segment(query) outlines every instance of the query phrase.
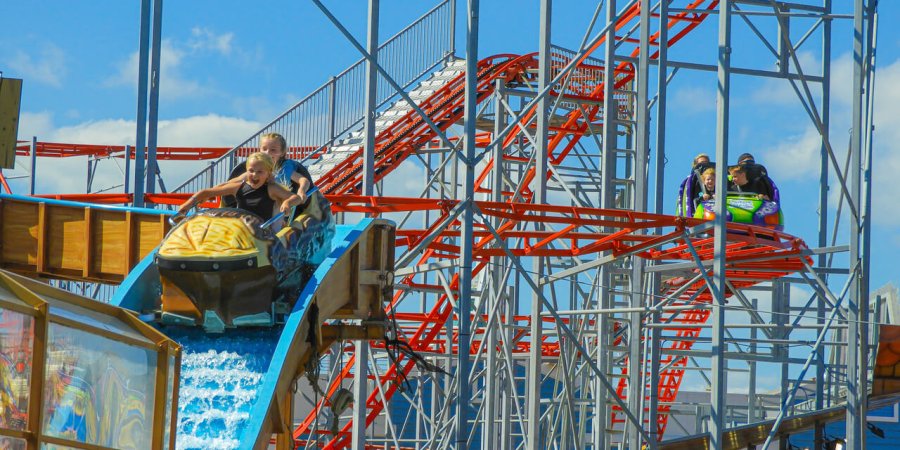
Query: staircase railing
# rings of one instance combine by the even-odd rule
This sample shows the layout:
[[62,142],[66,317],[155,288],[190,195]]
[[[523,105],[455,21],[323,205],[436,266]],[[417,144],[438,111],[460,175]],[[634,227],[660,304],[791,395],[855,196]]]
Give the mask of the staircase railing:
[[[363,58],[320,87],[218,159],[210,162],[209,166],[171,191],[174,192],[192,192],[224,182],[238,159],[254,151],[260,135],[271,132],[277,132],[284,135],[290,147],[289,151],[291,158],[305,160],[321,152],[362,123],[365,106],[365,62]],[[454,51],[454,0],[443,0],[428,12],[379,46],[378,61],[387,73],[405,89],[452,56]],[[377,100],[379,108],[398,95],[380,75],[377,84]]]

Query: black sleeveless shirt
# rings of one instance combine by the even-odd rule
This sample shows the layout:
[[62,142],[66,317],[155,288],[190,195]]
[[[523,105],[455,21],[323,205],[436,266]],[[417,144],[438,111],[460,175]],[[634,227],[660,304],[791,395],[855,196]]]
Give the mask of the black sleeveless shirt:
[[268,183],[264,183],[261,187],[255,189],[245,182],[243,182],[235,195],[238,208],[251,212],[261,217],[264,221],[268,221],[273,215],[273,210],[275,201],[270,198],[268,191]]

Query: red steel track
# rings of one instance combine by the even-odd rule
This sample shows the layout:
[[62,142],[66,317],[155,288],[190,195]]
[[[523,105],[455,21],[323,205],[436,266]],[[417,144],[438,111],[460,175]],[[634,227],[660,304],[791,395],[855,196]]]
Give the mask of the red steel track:
[[[36,142],[35,155],[40,157],[63,158],[85,156],[100,158],[107,157],[124,158],[126,146],[118,145],[80,144],[45,142]],[[190,161],[216,159],[226,154],[232,148],[226,147],[157,147],[157,160]],[[315,147],[300,147],[296,146],[289,149],[290,157],[297,159],[301,158],[314,151]],[[27,141],[17,141],[16,156],[31,156],[31,144]],[[237,151],[237,156],[246,156],[257,149],[250,147],[242,147]],[[135,150],[132,146],[130,150],[130,158],[135,159]]]

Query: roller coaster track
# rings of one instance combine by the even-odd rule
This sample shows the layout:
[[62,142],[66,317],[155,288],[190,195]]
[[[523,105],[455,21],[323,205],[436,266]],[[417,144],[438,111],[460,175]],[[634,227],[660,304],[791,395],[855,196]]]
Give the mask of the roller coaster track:
[[[501,250],[495,235],[476,225],[473,277],[484,269],[490,256],[577,256],[608,251],[617,257],[632,255],[657,261],[676,260],[711,259],[712,238],[694,238],[684,233],[692,220],[633,213],[617,216],[618,212],[580,208],[563,208],[568,216],[558,222],[562,232],[516,232],[529,223],[547,223],[552,206],[505,203],[476,204],[484,216],[501,219],[497,236],[520,239],[523,247]],[[736,289],[791,273],[802,268],[801,253],[806,244],[788,235],[730,225],[727,250],[728,272]],[[428,240],[418,264],[433,259],[455,259],[460,249],[441,238],[459,236],[452,201],[422,199],[393,202],[382,197],[363,204],[331,195],[337,210],[375,213],[434,209],[443,212],[429,229],[418,232],[400,230],[397,244],[413,249]],[[592,125],[597,124],[604,90],[602,68],[585,64],[588,55],[605,43],[601,38],[579,61],[574,79],[565,92],[552,92],[563,99],[592,100],[593,105],[570,112],[563,125],[552,127],[547,150],[549,164],[560,164]],[[412,112],[376,137],[375,180],[380,180],[436,134]],[[449,294],[442,294],[429,313],[397,317],[419,323],[403,331],[411,346],[419,352],[443,352],[454,344],[438,338],[453,309]],[[515,57],[503,54],[478,62],[478,101],[492,95],[497,78],[505,82],[526,81],[537,64],[536,54]],[[441,129],[446,129],[462,117],[464,82],[462,74],[420,105]],[[353,194],[361,192],[362,148],[318,181],[324,192],[332,194]],[[684,375],[685,358],[668,356],[662,362],[659,398],[662,405],[657,420],[657,435],[661,441],[668,421],[668,402],[674,401]],[[667,17],[670,47],[699,25],[717,5],[718,1],[693,1],[680,12]],[[682,307],[710,302],[711,297],[700,276],[690,280],[670,280],[665,295],[675,294]],[[378,379],[385,399],[390,399],[396,388],[394,381],[399,373],[410,374],[414,362],[400,359]],[[668,329],[679,338],[664,342],[664,349],[688,350],[700,332],[700,326]],[[708,319],[709,309],[697,308],[669,314],[664,319],[679,325],[700,325]],[[503,192],[506,198],[528,202],[534,197],[528,186],[537,175],[533,165],[528,168],[516,192]],[[634,69],[625,61],[615,68],[615,88],[620,89],[633,79]],[[522,131],[527,130],[536,110],[531,108],[504,141],[504,148],[514,141]],[[385,406],[374,391],[367,400],[367,427]],[[638,4],[621,15],[615,26],[618,34],[639,17]],[[312,412],[293,434],[300,441],[319,432],[311,429],[315,419]],[[325,447],[342,448],[349,444],[349,423]],[[352,358],[330,385],[328,396],[334,393],[345,378],[351,377]],[[495,161],[489,159],[476,183],[476,192],[490,192],[484,184]],[[480,330],[473,330],[472,353],[485,352]],[[653,236],[636,233],[659,226],[675,228],[667,234]],[[396,284],[418,289],[443,289],[415,283],[411,275]],[[559,354],[558,343],[540,342],[544,354]],[[572,239],[570,250],[551,249],[548,243]],[[608,234],[584,231],[584,227],[607,226],[616,231]],[[515,344],[516,351],[527,353],[530,343],[520,341]],[[450,295],[458,289],[458,274],[449,281]],[[625,378],[621,378],[616,392],[624,399]],[[406,292],[398,292],[389,308],[394,308]],[[614,424],[624,421],[614,408],[611,419]],[[650,45],[658,45],[659,33],[651,35]],[[635,42],[627,37],[618,38],[620,45]],[[563,58],[563,64],[553,67],[554,74],[569,61]],[[664,243],[677,243],[673,248],[660,249]],[[527,323],[535,318],[514,318]],[[639,56],[636,45],[630,56]]]
[[[476,229],[473,256],[475,273],[485,269],[489,258],[501,256],[531,257],[599,255],[608,252],[613,259],[631,255],[659,262],[693,261],[692,250],[705,262],[712,259],[712,236],[697,237],[695,228],[705,223],[700,220],[626,211],[517,203],[475,202],[475,207],[486,224],[500,219],[504,223],[494,231],[481,227]],[[735,288],[745,287],[802,269],[806,245],[800,240],[780,232],[737,224],[729,224],[726,275]],[[428,314],[396,313],[397,320],[418,324],[402,330],[413,349],[423,353],[445,353],[449,348],[456,353],[455,336],[440,338],[443,328],[454,311],[446,293]],[[460,204],[455,201],[398,198],[347,196],[330,196],[336,211],[375,214],[405,211],[429,211],[450,213]],[[678,301],[670,305],[692,307],[671,318],[679,324],[700,324],[708,318],[711,298],[702,281],[679,278],[667,282],[667,294],[677,293]],[[426,230],[406,230],[398,232],[396,247],[410,249],[417,243],[430,239],[425,251],[431,259],[457,259],[459,249],[441,241],[459,234],[437,222]],[[384,397],[389,399],[397,388],[396,378],[399,373],[410,373],[414,363],[404,359],[401,364],[390,367],[379,379]],[[661,394],[669,398],[677,393],[683,361],[674,359],[668,373],[664,371],[667,383],[661,383]],[[371,423],[385,405],[374,394],[367,401],[367,423]],[[351,378],[352,356],[329,388],[328,397],[335,392],[343,379]],[[499,349],[487,349],[478,336],[484,336],[483,327],[473,330],[472,355]],[[563,231],[523,231],[515,226],[538,222],[560,227]],[[527,335],[522,331],[513,340],[514,353],[527,353],[534,342],[526,342]],[[302,441],[315,431],[310,429],[315,417],[310,415],[295,431],[294,437]],[[348,445],[349,424],[325,448],[338,448]],[[545,356],[560,355],[558,342],[540,342]],[[677,329],[684,338],[697,337],[700,328]],[[672,349],[690,349],[690,339],[673,341]],[[569,248],[550,248],[551,241],[571,241]],[[512,318],[517,325],[528,325],[533,318],[523,316]],[[458,288],[458,276],[449,281],[449,290],[454,293]],[[485,325],[486,317],[472,315],[473,323]],[[417,289],[442,289],[440,285],[426,286],[418,283]],[[656,235],[643,234],[658,227],[666,231]],[[389,308],[394,308],[403,296],[400,291]],[[412,287],[410,277],[400,282]],[[609,231],[597,232],[602,227]]]

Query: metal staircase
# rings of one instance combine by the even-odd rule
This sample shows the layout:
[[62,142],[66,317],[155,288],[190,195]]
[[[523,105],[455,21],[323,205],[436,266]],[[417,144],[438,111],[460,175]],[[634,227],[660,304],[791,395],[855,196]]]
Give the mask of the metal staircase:
[[[340,163],[345,161],[361,149],[364,143],[364,130],[361,126],[333,145],[327,148],[315,159],[309,159],[306,164],[314,180],[319,179]],[[430,77],[420,83],[409,93],[409,97],[419,105],[423,103],[439,90],[464,72],[465,66],[465,61],[461,59],[449,59],[439,71],[432,73]],[[389,128],[414,109],[404,100],[401,99],[391,104],[389,108],[379,113],[375,120],[376,133],[380,133]]]

